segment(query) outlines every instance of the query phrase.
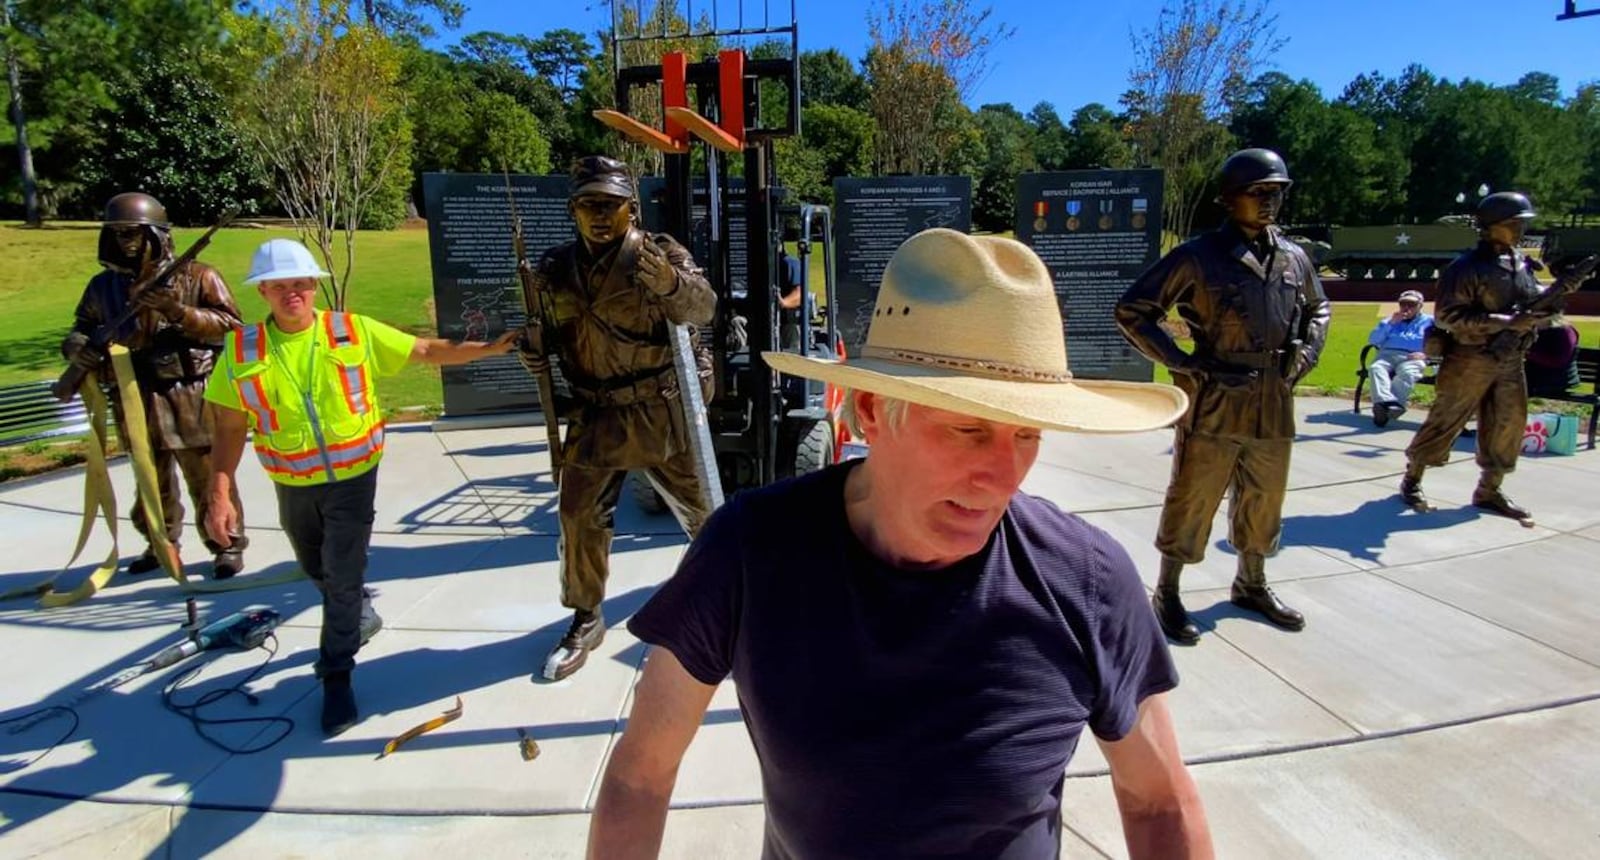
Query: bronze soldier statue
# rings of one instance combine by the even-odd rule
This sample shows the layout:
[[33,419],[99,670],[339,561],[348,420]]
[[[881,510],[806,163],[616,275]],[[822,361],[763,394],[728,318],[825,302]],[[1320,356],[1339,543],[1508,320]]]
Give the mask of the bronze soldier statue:
[[[1114,311],[1124,336],[1146,356],[1169,367],[1190,398],[1189,409],[1176,425],[1172,472],[1155,543],[1163,558],[1153,604],[1164,632],[1180,644],[1194,644],[1200,635],[1180,600],[1179,580],[1184,564],[1202,561],[1214,516],[1224,492],[1230,492],[1230,542],[1239,555],[1231,601],[1288,630],[1303,629],[1303,615],[1282,602],[1266,584],[1263,560],[1277,548],[1295,427],[1293,387],[1317,362],[1327,334],[1331,311],[1310,259],[1274,227],[1291,180],[1282,157],[1267,149],[1245,149],[1230,156],[1220,170],[1221,203],[1228,211],[1228,224],[1180,245],[1140,276],[1124,295]],[[1161,325],[1171,309],[1187,323],[1194,340],[1192,352],[1184,353]]]
[[1408,464],[1400,489],[1403,502],[1420,512],[1432,509],[1420,485],[1426,467],[1444,465],[1456,439],[1471,418],[1477,416],[1476,460],[1482,472],[1471,501],[1476,507],[1519,520],[1529,519],[1529,512],[1509,499],[1500,488],[1505,475],[1515,469],[1525,429],[1528,397],[1523,362],[1538,327],[1559,312],[1563,296],[1577,288],[1593,270],[1597,261],[1591,256],[1561,275],[1549,290],[1541,289],[1518,245],[1528,224],[1537,215],[1528,197],[1515,191],[1486,195],[1476,210],[1480,244],[1451,263],[1440,276],[1435,311],[1436,328],[1446,332],[1440,339],[1443,356],[1437,379],[1435,402],[1406,451]]
[[570,627],[545,663],[544,677],[556,681],[578,670],[606,632],[602,613],[615,509],[628,470],[645,472],[691,538],[697,534],[710,512],[694,466],[690,429],[678,394],[682,386],[706,384],[709,357],[700,356],[701,379],[681,380],[674,369],[669,327],[675,323],[710,324],[717,297],[687,250],[667,235],[645,233],[636,223],[634,184],[627,165],[610,157],[588,156],[573,164],[568,207],[576,222],[579,239],[547,251],[536,266],[537,283],[554,299],[541,313],[546,356],[520,351],[522,364],[537,375],[554,355],[577,403],[570,412],[559,475],[560,569],[563,605],[575,611]]
[[[161,287],[144,288],[143,281],[174,255],[167,214],[161,203],[147,193],[119,193],[106,204],[97,253],[104,270],[90,279],[76,308],[74,328],[61,345],[66,359],[107,379],[113,374],[105,352],[91,342],[91,334],[133,304],[141,309],[113,338],[128,348],[143,401],[163,511],[161,515],[168,540],[176,546],[182,534],[185,511],[178,488],[177,473],[181,470],[205,545],[214,557],[212,577],[221,580],[242,571],[245,542],[242,518],[232,544],[224,548],[204,532],[213,430],[201,399],[226,332],[241,325],[241,315],[223,278],[213,267],[188,261]],[[145,573],[161,565],[149,546],[127,568],[130,573]],[[131,516],[136,529],[148,539],[151,519],[136,500]],[[119,402],[113,399],[119,431],[126,432]]]

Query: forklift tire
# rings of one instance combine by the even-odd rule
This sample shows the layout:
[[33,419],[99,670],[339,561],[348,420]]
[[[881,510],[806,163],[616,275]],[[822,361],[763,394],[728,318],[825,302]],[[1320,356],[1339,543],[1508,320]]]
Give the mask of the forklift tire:
[[667,513],[668,509],[665,502],[647,476],[640,472],[630,472],[627,478],[629,493],[643,513],[650,515],[658,515]]
[[834,439],[831,424],[828,420],[814,420],[806,427],[803,433],[796,434],[796,443],[790,477],[796,477],[818,471],[832,464]]

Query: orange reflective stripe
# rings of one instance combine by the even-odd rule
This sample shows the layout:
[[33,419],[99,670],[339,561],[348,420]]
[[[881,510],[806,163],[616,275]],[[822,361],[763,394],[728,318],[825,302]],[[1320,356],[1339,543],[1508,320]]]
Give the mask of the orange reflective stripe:
[[237,363],[245,363],[261,361],[266,358],[267,346],[267,339],[266,328],[264,324],[257,324],[249,326],[245,326],[236,333],[234,358]]
[[[264,440],[258,439],[255,445],[257,454],[266,472],[297,477],[309,477],[324,472],[321,451],[315,449],[293,453],[275,451],[266,446]],[[380,423],[374,426],[365,437],[328,447],[328,462],[334,470],[351,468],[382,453],[384,442],[384,425]]]

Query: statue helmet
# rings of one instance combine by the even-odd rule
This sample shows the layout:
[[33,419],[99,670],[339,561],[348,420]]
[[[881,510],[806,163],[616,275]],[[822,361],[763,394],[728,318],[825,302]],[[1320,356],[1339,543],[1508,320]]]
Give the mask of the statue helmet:
[[1225,197],[1257,183],[1278,183],[1286,187],[1292,184],[1286,164],[1281,156],[1273,150],[1262,148],[1247,148],[1234,153],[1223,164],[1219,172],[1220,193]]
[[167,213],[164,206],[153,196],[139,192],[126,192],[115,195],[106,204],[102,220],[103,225],[111,226],[132,225],[146,225],[166,229],[170,227]]
[[569,199],[575,199],[581,196],[595,194],[632,199],[634,195],[634,184],[628,165],[622,161],[605,156],[596,155],[579,158],[571,168],[569,188]]
[[1537,214],[1529,197],[1523,193],[1506,191],[1493,193],[1485,197],[1479,202],[1476,212],[1476,218],[1479,229],[1485,229],[1494,224],[1509,220],[1532,220]]

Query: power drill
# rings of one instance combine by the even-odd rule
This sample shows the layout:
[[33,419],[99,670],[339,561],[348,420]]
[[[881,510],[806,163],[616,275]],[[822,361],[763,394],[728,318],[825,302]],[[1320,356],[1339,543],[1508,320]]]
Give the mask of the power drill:
[[172,665],[202,651],[228,646],[245,650],[259,646],[281,622],[281,616],[275,610],[265,607],[253,607],[230,614],[193,631],[189,639],[157,653],[149,662],[147,671],[155,671]]

